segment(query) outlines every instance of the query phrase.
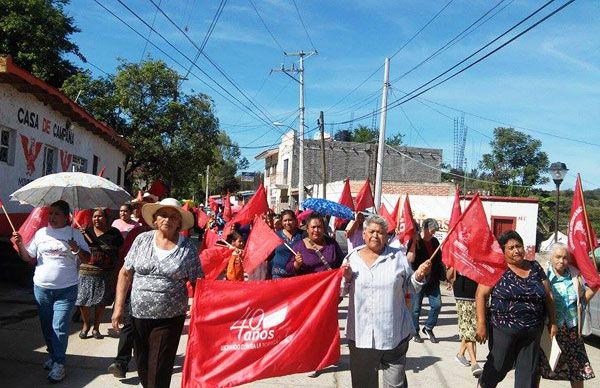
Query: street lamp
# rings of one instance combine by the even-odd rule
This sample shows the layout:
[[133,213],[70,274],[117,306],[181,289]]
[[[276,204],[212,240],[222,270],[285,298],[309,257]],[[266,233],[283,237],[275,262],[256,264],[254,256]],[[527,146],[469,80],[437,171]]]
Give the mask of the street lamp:
[[[300,124],[299,151],[299,155],[298,184],[298,203],[299,209],[304,201],[304,125],[302,121]],[[294,128],[286,124],[279,122],[273,122],[273,125],[279,127],[283,126],[288,128],[294,131]]]
[[568,170],[566,164],[561,162],[555,162],[551,164],[549,169],[551,173],[553,180],[556,185],[556,208],[555,231],[555,244],[558,240],[558,233],[559,211],[559,203],[560,193],[559,188]]

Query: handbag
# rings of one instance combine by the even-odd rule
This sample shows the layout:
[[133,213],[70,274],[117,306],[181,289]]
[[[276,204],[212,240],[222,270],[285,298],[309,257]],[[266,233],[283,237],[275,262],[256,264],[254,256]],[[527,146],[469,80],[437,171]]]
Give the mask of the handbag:
[[580,321],[581,329],[581,335],[584,336],[588,336],[592,334],[591,319],[591,315],[590,311],[589,306],[588,304],[583,304],[582,308]]

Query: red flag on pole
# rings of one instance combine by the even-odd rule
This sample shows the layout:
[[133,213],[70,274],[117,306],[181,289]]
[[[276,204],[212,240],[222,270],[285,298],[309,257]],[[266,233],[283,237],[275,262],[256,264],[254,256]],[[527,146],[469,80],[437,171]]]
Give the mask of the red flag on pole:
[[318,370],[338,362],[340,354],[340,344],[337,307],[342,270],[333,270],[314,274],[270,281],[250,282],[234,282],[198,280],[195,295],[183,372],[182,387],[196,387],[235,386],[266,378]]
[[230,230],[230,226],[234,223],[238,223],[241,225],[246,225],[251,223],[256,215],[260,215],[270,210],[269,209],[265,188],[261,182],[257,191],[238,213],[227,223],[223,229],[223,234],[222,238],[226,238]]
[[[349,179],[347,177],[345,180],[343,189],[340,197],[338,203],[348,207],[352,210],[354,210],[354,205],[351,192],[350,187]],[[338,218],[336,218],[334,225],[336,229],[341,229],[343,225],[346,220]]]
[[201,247],[201,250],[212,248],[220,238],[218,234],[213,230],[211,229],[207,229],[204,234]]
[[398,235],[400,242],[404,245],[408,243],[414,236],[415,230],[414,221],[410,204],[409,195],[407,194],[405,198],[402,211],[397,225],[399,231]]
[[[455,225],[460,217],[462,213],[460,205],[460,192],[457,186],[455,193],[455,197],[449,221],[448,230],[450,231]],[[451,258],[449,255],[451,250],[446,249],[442,249],[442,259],[443,263],[447,266],[451,266]]]
[[388,223],[388,228],[387,232],[390,233],[394,231],[395,229],[395,223],[393,219],[384,204],[382,203],[379,210],[378,214],[382,217],[386,219]]
[[204,273],[206,279],[215,279],[223,272],[234,249],[227,246],[216,245],[211,248],[202,250],[200,254],[200,259],[202,270]]
[[230,199],[230,195],[229,190],[224,200],[223,216],[223,220],[227,222],[231,220],[232,216],[232,211]]
[[503,274],[506,268],[506,264],[502,250],[492,233],[487,222],[487,218],[478,193],[471,201],[445,239],[442,251],[448,251],[444,264],[452,267],[465,276],[476,282],[489,286],[494,286]]
[[394,230],[397,226],[398,219],[400,215],[400,213],[401,195],[399,195],[397,201],[393,210],[391,214],[391,216],[393,220],[394,226]]
[[370,184],[370,180],[367,178],[356,197],[356,202],[355,211],[363,211],[369,208],[374,206],[374,200]]
[[579,270],[581,274],[590,287],[594,288],[600,286],[600,276],[594,264],[589,258],[589,254],[597,245],[597,239],[592,229],[588,219],[583,196],[583,192],[579,174],[578,174],[570,215],[568,231],[568,248],[574,259],[573,263]]
[[218,209],[218,205],[216,201],[212,198],[209,197],[208,204],[210,208],[214,215],[216,213]]
[[161,181],[159,180],[155,180],[151,185],[147,192],[154,195],[160,199],[161,199],[167,195],[168,189],[166,185]]
[[197,217],[197,226],[202,229],[204,229],[209,219],[209,217],[202,209],[198,208],[196,213]]
[[[19,226],[18,233],[21,234],[23,245],[27,247],[37,231],[43,227],[46,227],[48,224],[48,219],[49,207],[39,207],[33,209],[29,215],[20,227]],[[15,245],[15,250],[19,251],[18,249]]]
[[266,223],[261,217],[256,217],[254,223],[247,240],[244,252],[244,270],[246,273],[250,273],[264,261],[265,261],[275,248],[282,244],[282,241],[279,237]]
[[[186,211],[190,211],[189,202],[190,201],[185,201],[185,202],[182,207],[183,210]],[[188,228],[187,230],[181,230],[180,233],[182,235],[185,237],[189,237],[190,233]]]
[[78,210],[74,211],[73,219],[73,223],[77,228],[82,227],[86,228],[92,226],[92,223],[93,209],[81,209],[83,210]]

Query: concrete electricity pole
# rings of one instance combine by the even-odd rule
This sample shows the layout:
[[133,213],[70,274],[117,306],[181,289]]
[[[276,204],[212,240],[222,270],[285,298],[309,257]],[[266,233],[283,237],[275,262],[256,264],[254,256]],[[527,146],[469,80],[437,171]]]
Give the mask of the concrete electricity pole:
[[381,205],[382,187],[383,165],[383,161],[385,142],[385,133],[387,109],[387,102],[389,82],[389,58],[385,58],[384,67],[384,81],[382,98],[379,134],[376,175],[375,190],[375,197],[374,199],[376,211],[379,211]]
[[209,167],[211,166],[207,165],[206,170],[206,180],[205,199],[205,206],[208,206],[209,194]]
[[[314,51],[306,52],[302,51],[294,53],[283,52],[285,56],[297,56],[301,59],[299,61],[299,66],[297,69],[293,64],[292,67],[287,69],[282,66],[280,69],[272,69],[272,72],[282,72],[289,76],[297,82],[299,83],[300,88],[299,111],[299,130],[300,134],[299,143],[299,162],[298,195],[298,204],[300,209],[304,200],[304,132],[305,128],[304,119],[305,110],[304,103],[304,58],[319,54],[316,50]],[[294,77],[291,73],[299,73],[299,78]]]
[[322,175],[323,195],[323,199],[326,199],[327,171],[326,168],[326,157],[325,148],[324,125],[324,115],[323,111],[320,111],[319,123],[320,131],[321,142],[322,164]]

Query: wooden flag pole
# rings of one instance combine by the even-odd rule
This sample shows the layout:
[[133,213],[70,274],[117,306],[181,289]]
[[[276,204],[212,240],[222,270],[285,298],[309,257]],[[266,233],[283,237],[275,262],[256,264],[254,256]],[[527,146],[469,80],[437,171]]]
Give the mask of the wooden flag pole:
[[298,253],[296,252],[286,243],[283,244],[295,255]]
[[12,229],[13,233],[17,232],[8,213],[2,202],[0,201],[1,206],[4,213]]
[[[588,239],[588,242],[592,248],[596,245],[592,240],[592,233],[590,232],[589,223],[583,191],[580,175],[578,172],[578,180],[580,185],[581,199],[583,210],[584,215],[586,222],[586,231]],[[597,272],[598,270],[594,249],[591,250],[592,256],[592,262]]]

